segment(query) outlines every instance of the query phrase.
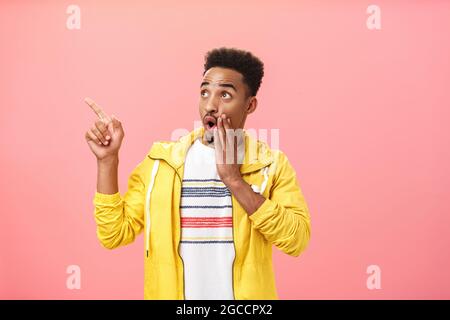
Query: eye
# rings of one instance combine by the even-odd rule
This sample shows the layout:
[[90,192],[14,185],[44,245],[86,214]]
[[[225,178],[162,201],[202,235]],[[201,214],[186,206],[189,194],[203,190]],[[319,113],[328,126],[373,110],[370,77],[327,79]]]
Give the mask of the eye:
[[227,92],[223,92],[222,95],[223,98],[231,98],[231,95]]
[[202,90],[201,93],[201,97],[206,97],[207,95],[207,91],[206,90]]

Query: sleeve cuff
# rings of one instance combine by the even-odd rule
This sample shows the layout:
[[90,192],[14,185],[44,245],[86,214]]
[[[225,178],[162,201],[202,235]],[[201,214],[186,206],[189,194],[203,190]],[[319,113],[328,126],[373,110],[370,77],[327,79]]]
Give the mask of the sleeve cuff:
[[114,194],[105,194],[97,192],[95,192],[94,200],[94,204],[103,204],[108,205],[115,204],[119,203],[122,199],[120,193],[121,192],[118,192]]
[[253,214],[249,215],[249,219],[257,226],[267,219],[272,216],[275,211],[275,203],[269,199],[266,198],[262,205],[256,210]]

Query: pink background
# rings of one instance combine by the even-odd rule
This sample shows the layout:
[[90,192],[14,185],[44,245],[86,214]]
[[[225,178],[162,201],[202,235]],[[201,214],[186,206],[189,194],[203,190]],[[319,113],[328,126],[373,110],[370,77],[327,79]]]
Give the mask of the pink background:
[[[121,193],[125,191],[128,175],[156,140],[169,140],[175,128],[191,129],[198,118],[197,106],[204,54],[213,47],[232,46],[250,50],[264,61],[266,74],[259,94],[259,109],[248,119],[247,128],[280,128],[280,146],[295,167],[312,215],[312,239],[306,252],[297,259],[273,250],[279,296],[283,299],[383,299],[450,298],[450,218],[449,191],[450,47],[450,2],[446,1],[231,1],[158,1],[97,1],[0,1],[0,136],[1,142],[0,299],[78,299],[143,298],[143,239],[141,234],[134,244],[111,251],[102,248],[96,238],[92,201],[96,179],[96,164],[83,135],[96,118],[82,98],[89,96],[123,121],[126,135],[121,151],[120,178]],[[81,9],[81,30],[66,29],[66,7],[76,3]],[[66,267],[73,264],[81,267],[81,290],[66,289]],[[381,30],[368,30],[366,9],[371,3],[381,7]],[[381,268],[381,290],[368,290],[366,268],[373,263]]]

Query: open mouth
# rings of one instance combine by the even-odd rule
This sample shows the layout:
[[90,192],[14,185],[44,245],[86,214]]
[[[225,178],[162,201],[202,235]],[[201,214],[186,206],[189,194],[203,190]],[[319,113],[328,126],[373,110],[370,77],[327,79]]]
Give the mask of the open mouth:
[[204,117],[204,121],[203,121],[205,125],[206,129],[211,130],[213,130],[216,126],[217,121],[215,117],[209,115]]

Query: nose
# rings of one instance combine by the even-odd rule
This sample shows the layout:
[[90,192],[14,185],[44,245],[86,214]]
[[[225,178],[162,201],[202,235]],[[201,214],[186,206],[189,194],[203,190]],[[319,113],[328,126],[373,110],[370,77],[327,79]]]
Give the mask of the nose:
[[218,107],[218,103],[217,99],[215,99],[212,95],[208,100],[206,104],[206,111],[211,114],[215,114],[217,113],[219,108]]
[[206,107],[206,111],[209,113],[213,114],[217,113],[217,111],[218,109],[216,104],[211,100],[207,103]]

